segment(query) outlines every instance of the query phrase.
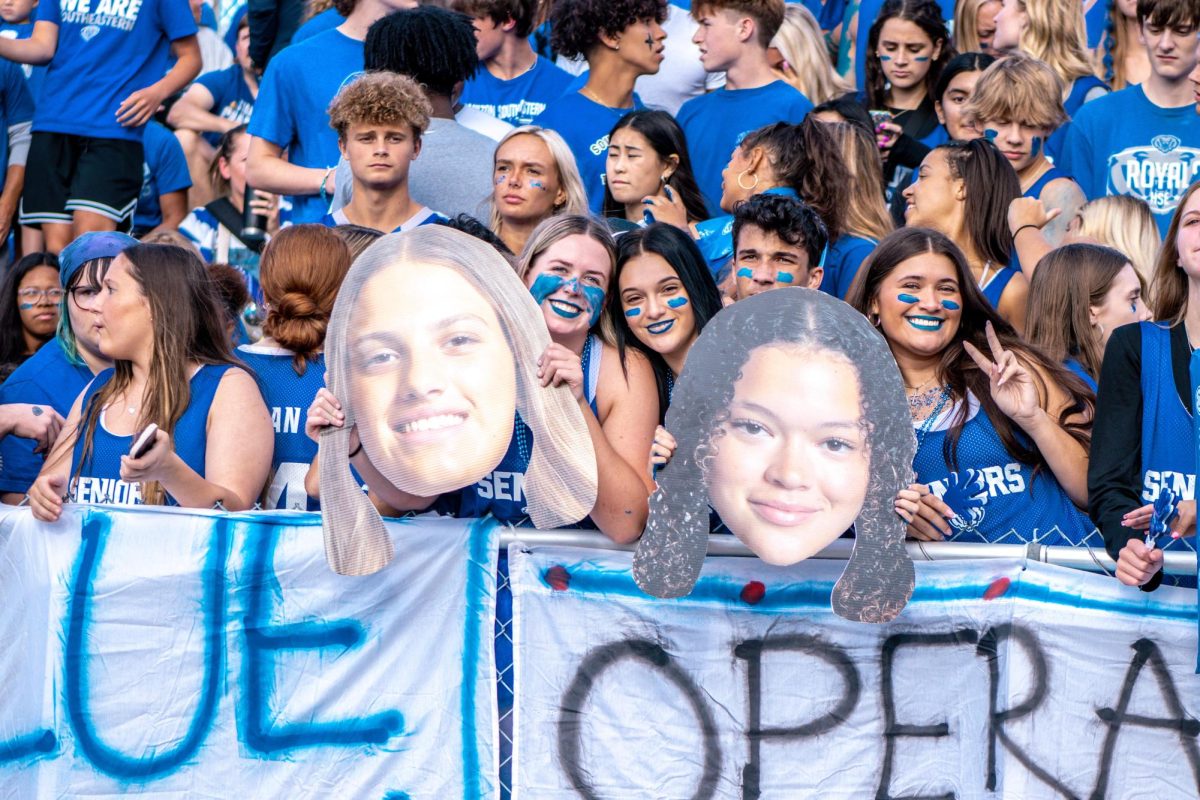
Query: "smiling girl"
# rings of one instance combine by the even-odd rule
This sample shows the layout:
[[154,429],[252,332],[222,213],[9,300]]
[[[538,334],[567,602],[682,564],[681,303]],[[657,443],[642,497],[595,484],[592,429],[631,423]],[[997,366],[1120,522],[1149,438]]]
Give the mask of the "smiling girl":
[[886,339],[903,375],[918,447],[914,465],[918,483],[902,496],[896,507],[910,523],[909,535],[922,540],[1013,541],[1083,545],[1096,528],[1079,508],[1087,501],[1086,478],[1093,403],[1089,392],[1075,375],[1023,342],[983,298],[960,250],[945,236],[931,229],[905,228],[882,240],[847,301],[870,319]]

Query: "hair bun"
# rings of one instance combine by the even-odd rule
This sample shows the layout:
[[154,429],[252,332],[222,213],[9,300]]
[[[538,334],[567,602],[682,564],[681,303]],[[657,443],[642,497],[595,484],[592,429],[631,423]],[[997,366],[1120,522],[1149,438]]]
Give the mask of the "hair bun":
[[313,298],[303,292],[289,291],[283,294],[274,305],[273,312],[283,320],[316,320],[327,321],[330,315],[328,311],[320,308]]

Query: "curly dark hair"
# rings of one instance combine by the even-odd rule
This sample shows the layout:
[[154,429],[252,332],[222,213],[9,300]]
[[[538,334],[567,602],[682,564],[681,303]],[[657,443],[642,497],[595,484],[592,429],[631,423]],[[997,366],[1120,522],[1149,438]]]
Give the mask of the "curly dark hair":
[[409,76],[431,93],[449,97],[457,84],[474,76],[479,68],[473,19],[465,14],[429,5],[421,5],[414,9],[394,12],[379,19],[370,26],[364,44],[364,70],[393,72]]
[[855,524],[856,540],[853,555],[833,593],[833,606],[839,615],[861,621],[887,621],[900,612],[911,594],[915,572],[904,548],[905,524],[893,511],[896,493],[910,483],[916,443],[899,370],[885,340],[863,316],[844,303],[817,290],[796,287],[767,292],[736,303],[715,316],[693,346],[675,391],[666,426],[678,440],[674,457],[660,475],[658,490],[651,496],[649,520],[635,557],[634,574],[640,586],[663,585],[668,596],[680,596],[691,590],[703,560],[709,520],[704,461],[711,457],[743,369],[755,349],[775,345],[790,345],[832,353],[849,361],[858,373],[869,457],[869,480],[864,503]]
[[764,193],[752,196],[735,208],[732,235],[735,258],[738,251],[738,241],[741,230],[747,225],[752,225],[767,233],[775,235],[790,245],[803,247],[808,257],[809,269],[820,266],[822,254],[829,242],[829,235],[825,225],[817,213],[802,200],[784,195]]
[[588,51],[599,41],[602,35],[615,36],[639,20],[653,19],[661,24],[665,19],[667,11],[667,0],[554,0],[550,15],[552,27],[551,45],[555,52],[568,58],[586,57]]

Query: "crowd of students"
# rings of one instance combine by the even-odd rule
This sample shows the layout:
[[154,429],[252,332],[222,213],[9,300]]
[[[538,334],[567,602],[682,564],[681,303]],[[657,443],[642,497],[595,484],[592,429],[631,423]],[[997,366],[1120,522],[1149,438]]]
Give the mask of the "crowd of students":
[[[6,503],[28,501],[39,519],[57,519],[64,501],[319,509],[315,439],[345,422],[340,400],[324,388],[324,339],[339,287],[355,258],[381,236],[444,224],[487,242],[510,263],[542,309],[552,345],[534,357],[541,380],[573,388],[599,465],[599,498],[582,523],[624,543],[641,536],[656,469],[673,457],[676,437],[661,425],[692,343],[723,307],[763,291],[796,285],[835,294],[867,317],[888,344],[907,387],[917,445],[913,483],[893,500],[913,539],[1107,546],[1125,583],[1155,586],[1163,552],[1142,542],[1153,501],[1168,490],[1180,499],[1176,533],[1194,534],[1196,460],[1188,363],[1200,331],[1200,8],[1190,1],[1018,1],[670,0],[345,0],[314,6],[287,46],[256,47],[244,9],[162,0],[109,7],[44,0],[6,4],[0,36],[0,104],[7,132],[0,219],[14,257],[0,291],[0,490]],[[371,492],[385,515],[428,510],[526,523],[522,486],[536,433],[519,415],[497,474],[450,497]],[[357,475],[377,474],[352,430],[348,450]],[[139,455],[130,446],[151,422],[158,426]],[[273,52],[263,69],[250,54]]]

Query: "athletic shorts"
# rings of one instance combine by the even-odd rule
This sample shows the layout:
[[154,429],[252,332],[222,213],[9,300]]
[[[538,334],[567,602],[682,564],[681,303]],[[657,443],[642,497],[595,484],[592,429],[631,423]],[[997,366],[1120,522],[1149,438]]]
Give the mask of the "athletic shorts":
[[43,224],[71,224],[74,211],[85,211],[97,214],[120,224],[132,219],[143,182],[143,146],[141,142],[122,139],[98,138],[51,132],[33,132],[27,163],[24,190],[20,210],[20,224],[39,227]]

